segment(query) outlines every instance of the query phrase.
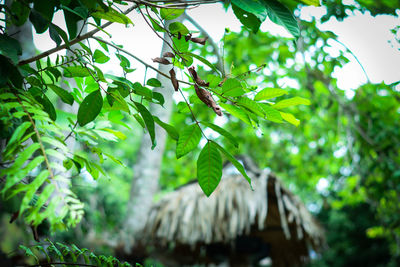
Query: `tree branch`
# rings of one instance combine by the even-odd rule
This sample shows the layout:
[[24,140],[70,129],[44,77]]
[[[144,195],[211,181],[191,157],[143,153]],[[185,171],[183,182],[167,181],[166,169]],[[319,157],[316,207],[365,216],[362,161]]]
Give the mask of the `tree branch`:
[[[95,34],[100,31],[112,24],[113,22],[109,21],[108,22],[98,28],[94,29],[91,31],[81,36],[78,36],[74,39],[70,41],[68,45],[64,43],[63,45],[53,48],[33,57],[23,60],[18,63],[19,66],[31,63],[41,59],[68,47],[87,39],[94,36],[94,34]],[[138,7],[137,3],[129,8],[124,12],[125,15],[129,13]]]
[[161,1],[166,3],[167,4],[161,5],[158,4],[160,1],[148,0],[150,1],[142,0],[124,0],[127,2],[133,2],[138,4],[142,4],[146,6],[161,8],[181,9],[185,9],[191,6],[198,6],[204,4],[211,4],[219,2],[222,2],[222,0],[191,0],[185,1],[177,0],[173,0]]
[[353,50],[350,50],[348,46],[347,46],[342,42],[334,38],[330,38],[334,41],[335,41],[343,46],[356,60],[360,66],[363,72],[366,77],[368,83],[370,83],[370,80],[364,67],[361,63],[358,58],[352,51]]

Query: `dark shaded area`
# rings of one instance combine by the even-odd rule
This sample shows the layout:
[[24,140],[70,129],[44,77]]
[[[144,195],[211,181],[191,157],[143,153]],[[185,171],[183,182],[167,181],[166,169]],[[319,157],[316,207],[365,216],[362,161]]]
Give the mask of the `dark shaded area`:
[[352,206],[346,206],[338,210],[326,208],[321,211],[318,216],[321,223],[325,226],[327,241],[329,247],[323,254],[321,259],[308,266],[334,266],[338,267],[351,266],[369,266],[373,267],[382,266],[400,266],[400,262],[398,258],[391,261],[388,241],[382,238],[368,238],[366,232],[368,228],[375,226],[380,223],[374,217],[373,210],[371,206],[365,203]]

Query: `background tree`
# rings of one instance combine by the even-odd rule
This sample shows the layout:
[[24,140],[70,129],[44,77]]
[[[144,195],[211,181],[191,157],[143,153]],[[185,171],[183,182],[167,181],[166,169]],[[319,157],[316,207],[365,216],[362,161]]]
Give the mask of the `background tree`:
[[[167,22],[180,17],[186,7],[200,2],[172,3],[166,7],[163,3],[82,1],[55,1],[49,3],[28,1],[12,1],[10,6],[1,5],[1,11],[8,20],[6,25],[1,25],[0,62],[1,133],[7,142],[2,154],[1,187],[2,201],[17,221],[33,227],[46,224],[53,230],[60,230],[58,237],[66,241],[109,246],[110,234],[122,228],[132,230],[129,224],[124,225],[124,206],[129,202],[130,166],[144,160],[142,156],[133,156],[138,149],[139,138],[128,139],[133,145],[119,141],[139,131],[139,126],[146,130],[146,138],[155,147],[157,123],[172,137],[167,141],[160,183],[161,189],[170,190],[197,176],[200,185],[208,196],[219,183],[221,163],[200,172],[206,162],[220,162],[221,155],[232,162],[245,177],[245,172],[232,155],[247,154],[253,157],[261,167],[270,167],[309,203],[325,208],[321,214],[329,229],[335,224],[334,215],[342,214],[343,225],[353,219],[351,210],[365,212],[370,223],[363,226],[369,237],[386,237],[391,250],[392,264],[398,256],[398,170],[398,93],[395,89],[396,84],[367,84],[359,88],[353,98],[347,98],[336,86],[336,80],[330,76],[334,68],[342,66],[347,60],[343,52],[337,57],[332,57],[323,48],[336,38],[332,33],[318,31],[314,22],[301,22],[300,28],[291,14],[297,3],[272,1],[231,1],[234,13],[247,29],[239,34],[227,31],[224,40],[224,60],[230,68],[220,72],[211,58],[215,53],[209,53],[201,38],[206,34],[190,33],[185,24]],[[156,59],[164,68],[156,69],[133,53],[105,38],[101,39],[97,35],[112,23],[131,24],[131,19],[126,15],[136,9],[150,25],[149,32],[172,38],[168,46],[173,53],[172,57],[163,56]],[[24,51],[10,31],[10,25],[20,26],[25,22],[31,23],[36,33],[48,33],[55,42],[55,48],[22,61],[17,58]],[[161,86],[165,88],[179,84],[178,93],[187,97],[174,106],[170,124],[149,106],[167,105],[168,96],[153,89]],[[258,31],[260,24],[268,16],[273,22],[283,25],[295,38],[275,37]],[[145,82],[130,79],[132,59],[159,73],[158,79],[145,77]],[[369,2],[358,1],[358,9],[371,10],[372,14],[395,13],[393,3]],[[337,5],[336,9],[329,5],[324,19],[334,16],[342,18],[356,7],[352,5]],[[120,63],[122,75],[104,74],[101,66],[109,60],[114,55]],[[79,103],[78,111],[65,112],[53,105],[58,98],[68,105]],[[330,185],[322,197],[314,188],[322,176]],[[54,12],[62,12],[67,26],[64,30],[54,21]],[[127,167],[113,154],[116,148],[127,151],[130,158],[123,160]],[[176,82],[169,71],[174,66],[183,71],[182,79]],[[76,139],[83,148],[78,151],[67,148],[66,141]],[[98,239],[81,239],[94,229],[99,233],[109,233]],[[226,122],[218,123],[215,104],[222,108]],[[299,86],[291,88],[280,83],[284,77],[294,80]],[[59,188],[53,181],[64,181],[71,178],[71,188]],[[59,83],[63,77],[77,84],[63,89]],[[213,159],[203,157],[198,147],[202,139],[202,150],[211,153]],[[333,157],[334,152],[343,148],[347,150],[343,157]],[[340,254],[344,250],[334,249],[326,262]],[[78,22],[92,25],[85,34]],[[342,264],[347,265],[354,253],[350,250]],[[111,180],[99,179],[94,183],[88,182],[101,176],[115,177]],[[194,70],[188,70],[195,58],[199,61]],[[338,249],[340,240],[331,238],[332,245]],[[372,262],[387,264],[383,256]],[[78,250],[64,247],[75,256]],[[208,91],[215,102],[205,99]],[[311,59],[302,56],[311,51]],[[118,174],[114,164],[122,166]],[[377,211],[371,219],[370,209]],[[196,166],[192,160],[200,156]],[[191,152],[190,156],[175,160]],[[71,53],[65,57],[65,48]],[[299,119],[308,122],[299,125]],[[371,249],[375,253],[383,253],[376,249]],[[312,103],[309,107],[297,106]],[[155,178],[152,188],[157,188]],[[145,195],[150,200],[153,193]],[[64,231],[68,227],[75,231]]]

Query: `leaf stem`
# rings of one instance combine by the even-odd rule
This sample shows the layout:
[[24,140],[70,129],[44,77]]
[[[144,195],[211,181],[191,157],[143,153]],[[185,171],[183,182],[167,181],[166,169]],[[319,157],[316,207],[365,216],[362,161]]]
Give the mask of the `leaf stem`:
[[[42,143],[40,134],[37,128],[35,123],[32,118],[30,114],[26,109],[17,93],[14,93],[15,97],[16,95],[17,100],[26,114],[30,122],[31,123],[36,136],[39,144],[40,145],[40,149],[44,158],[47,170],[49,171],[49,174],[52,179],[54,179],[54,175],[52,170],[50,166],[50,163],[47,156],[43,143]],[[10,87],[11,89],[11,84]]]

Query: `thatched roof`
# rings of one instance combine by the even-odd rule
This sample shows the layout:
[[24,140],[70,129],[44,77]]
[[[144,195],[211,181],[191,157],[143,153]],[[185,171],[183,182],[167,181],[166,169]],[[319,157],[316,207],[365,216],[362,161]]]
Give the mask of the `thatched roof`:
[[[252,191],[244,178],[240,175],[225,175],[216,190],[210,197],[206,197],[197,183],[192,183],[166,195],[151,208],[144,234],[146,240],[160,248],[171,248],[175,249],[185,247],[185,253],[198,252],[205,247],[217,244],[230,247],[236,246],[238,238],[251,236],[264,243],[269,244],[268,254],[276,265],[283,260],[291,265],[304,262],[309,257],[309,249],[317,250],[324,244],[324,231],[299,199],[283,186],[281,182],[271,173],[267,171],[252,174],[254,191]],[[212,262],[209,256],[190,256],[193,262]]]

